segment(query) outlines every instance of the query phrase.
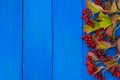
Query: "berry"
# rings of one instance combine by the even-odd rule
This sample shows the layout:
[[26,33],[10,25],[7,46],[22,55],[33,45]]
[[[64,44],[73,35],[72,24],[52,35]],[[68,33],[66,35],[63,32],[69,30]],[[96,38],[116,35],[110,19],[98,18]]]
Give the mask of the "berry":
[[100,5],[101,5],[101,1],[99,0],[94,0],[95,4]]
[[104,77],[98,74],[96,74],[95,77],[99,80],[104,80]]
[[98,40],[101,41],[105,41],[105,37],[108,36],[106,34],[103,34],[99,35],[99,36]]
[[104,56],[105,51],[104,50],[96,49],[92,51],[97,54],[99,57]]
[[83,36],[82,39],[85,40],[85,41],[88,46],[88,47],[95,48],[96,48],[96,42],[93,40],[92,35],[86,34],[88,35]]
[[82,11],[83,16],[84,15],[87,14],[88,10],[89,9],[86,9]]
[[116,78],[120,78],[120,71],[116,71],[116,69],[112,74],[112,75],[118,77]]
[[92,60],[91,56],[88,56],[87,54],[87,60],[86,64],[88,68],[88,74],[93,74],[95,71],[95,66],[92,62]]
[[84,19],[87,24],[93,28],[94,26],[93,22],[89,19],[89,17],[91,14],[91,12],[87,9],[86,9],[82,11],[83,16],[81,17]]

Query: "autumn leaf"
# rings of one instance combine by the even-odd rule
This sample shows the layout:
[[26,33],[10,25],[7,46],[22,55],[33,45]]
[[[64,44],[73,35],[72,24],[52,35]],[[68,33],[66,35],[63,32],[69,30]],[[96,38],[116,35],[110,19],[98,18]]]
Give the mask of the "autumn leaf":
[[106,67],[102,66],[99,66],[98,68],[97,66],[97,70],[92,74],[94,75],[98,73],[104,68]]
[[110,19],[108,18],[102,18],[99,24],[100,24],[100,27],[105,29],[106,28],[110,26],[111,24],[112,26],[112,23]]
[[99,14],[99,19],[101,20],[99,24],[100,24],[100,27],[105,28],[109,27],[112,23],[109,16],[104,14],[101,12]]
[[106,1],[104,5],[105,5],[105,9],[109,11],[111,10],[111,5],[112,7],[110,0]]
[[94,53],[90,51],[89,50],[88,55],[92,57],[92,60],[95,61],[99,60],[99,58],[94,54],[96,53]]
[[102,49],[106,50],[112,47],[111,43],[109,42],[96,41],[97,43],[97,49]]
[[112,73],[117,69],[119,69],[120,71],[120,64],[117,65],[112,67],[110,70]]
[[115,41],[115,45],[117,46],[118,51],[120,51],[120,37],[117,37]]
[[112,36],[113,35],[114,27],[113,26],[109,26],[111,27],[107,28],[106,33],[108,36]]
[[97,5],[94,3],[88,0],[86,1],[87,5],[87,8],[93,12],[96,13],[102,11],[103,9],[101,6]]
[[119,19],[120,19],[120,15],[116,14],[112,14],[112,16],[110,18],[112,22],[112,24],[116,24]]
[[117,6],[115,2],[116,1],[113,1],[110,12],[114,12],[118,11]]
[[85,33],[86,31],[87,34],[92,32],[101,28],[99,25],[99,22],[94,21],[93,24],[94,22],[94,28],[90,27],[92,26],[86,25],[83,27]]
[[120,11],[120,0],[116,0],[117,8],[119,8]]
[[111,59],[103,63],[106,65],[106,70],[112,68],[113,66],[117,66],[118,64],[117,60],[113,58],[111,58]]
[[110,17],[102,12],[100,12],[99,15],[99,19],[104,18],[108,18]]

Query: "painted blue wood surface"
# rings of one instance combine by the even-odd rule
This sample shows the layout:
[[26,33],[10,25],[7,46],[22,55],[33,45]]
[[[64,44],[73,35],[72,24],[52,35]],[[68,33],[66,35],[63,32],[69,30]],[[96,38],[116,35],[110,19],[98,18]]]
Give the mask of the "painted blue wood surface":
[[0,25],[1,23],[0,28],[0,80],[21,80],[22,78],[22,53],[21,55],[22,51],[22,0],[1,0],[0,3]]
[[53,47],[53,64],[54,62],[53,71],[54,71],[53,73],[54,79],[52,80],[83,80],[82,74],[83,72],[83,68],[82,70],[83,65],[82,61],[83,57],[82,48],[83,47],[82,44],[81,36],[82,34],[82,22],[81,18],[82,4],[82,0],[54,0],[53,3],[53,32],[54,30],[53,39],[54,44]]
[[[36,0],[24,0],[24,70],[23,79],[26,80],[97,80],[93,77],[87,74],[87,68],[85,64],[86,60],[86,55],[88,51],[84,41],[81,40],[82,35],[83,35],[82,31],[82,27],[84,23],[81,18],[82,14],[81,15],[82,9],[86,8],[85,7],[85,0]],[[111,74],[106,72],[105,74],[106,80],[117,80],[117,79],[111,76]]]
[[51,20],[52,20],[51,4],[51,0],[24,0],[24,74],[23,79],[26,80],[52,80],[52,24]]

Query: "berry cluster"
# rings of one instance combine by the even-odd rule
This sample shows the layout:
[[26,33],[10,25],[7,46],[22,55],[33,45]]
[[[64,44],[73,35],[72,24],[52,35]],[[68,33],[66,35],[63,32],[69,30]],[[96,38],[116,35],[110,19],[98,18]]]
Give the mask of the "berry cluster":
[[90,34],[84,36],[81,38],[87,42],[85,43],[89,46],[87,47],[96,48],[96,42],[93,40],[92,35],[88,35]]
[[82,17],[88,25],[92,27],[93,29],[94,25],[93,22],[89,19],[89,15],[92,13],[87,9],[86,9],[82,11],[83,16]]
[[[96,70],[95,66],[92,61],[91,56],[87,55],[87,60],[86,64],[88,68],[88,74],[94,74],[94,73]],[[97,78],[99,80],[104,80],[104,77],[102,75],[96,74],[94,75],[96,79]]]
[[[117,37],[116,36],[112,34],[116,27],[114,27],[115,25],[112,20],[115,16],[116,19],[116,14],[120,16],[120,14],[115,13],[115,12],[113,13],[109,11],[110,9],[113,5],[106,4],[108,3],[113,4],[114,0],[112,3],[110,0],[104,0],[106,1],[100,0],[94,0],[94,2],[90,1],[91,0],[86,0],[87,5],[87,9],[83,10],[82,12],[83,16],[82,17],[86,23],[87,24],[83,27],[85,34],[82,38],[85,42],[89,48],[90,51],[89,51],[87,55],[87,59],[86,63],[88,70],[88,74],[90,74],[92,75],[99,80],[105,80],[103,75],[104,71],[108,71],[112,73],[112,74],[118,78],[120,78],[120,70],[116,69],[118,70],[115,69],[116,65],[119,65],[118,58],[117,60],[116,56],[109,56],[108,52],[106,55],[107,50],[114,48],[112,47],[117,47],[118,51],[117,50],[117,54],[120,54],[120,42],[115,42],[120,40],[116,40]],[[105,21],[104,19],[106,15],[108,17]],[[113,29],[109,28],[112,26],[115,28]],[[108,22],[106,21],[107,19],[108,21]],[[117,24],[118,20],[116,23]],[[119,67],[120,69],[120,66]]]
[[87,60],[86,64],[88,68],[88,74],[93,74],[95,71],[95,67],[93,63],[92,62],[91,56],[87,55]]
[[104,77],[98,74],[96,74],[95,77],[99,80],[104,80]]
[[[94,3],[98,5],[102,5],[100,6],[104,9],[106,9],[106,6],[100,2],[103,2],[100,0],[94,0]],[[105,14],[107,14],[107,12],[102,12]]]
[[98,39],[98,41],[104,41],[106,36],[108,35],[105,34],[101,34]]
[[113,74],[113,76],[117,76],[115,77],[120,78],[120,71],[114,71]]
[[106,34],[104,29],[102,28],[95,31],[95,36],[98,37],[98,41],[105,41],[105,37],[107,37],[107,34]]
[[94,54],[95,52],[98,56],[99,57],[104,56],[105,51],[103,50],[98,49],[94,49],[93,52]]
[[94,3],[98,5],[101,5],[101,0],[94,0]]
[[98,36],[102,30],[100,29],[95,31],[96,36]]
[[101,61],[102,62],[108,61],[107,60],[105,56],[105,51],[103,50],[98,49],[94,49],[92,52],[96,54],[99,58]]

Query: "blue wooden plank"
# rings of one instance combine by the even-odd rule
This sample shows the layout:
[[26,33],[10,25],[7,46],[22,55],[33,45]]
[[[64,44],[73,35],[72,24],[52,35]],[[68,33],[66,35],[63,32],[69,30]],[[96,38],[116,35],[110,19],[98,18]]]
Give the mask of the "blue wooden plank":
[[54,30],[53,39],[53,68],[54,74],[53,76],[54,80],[83,80],[82,77],[82,59],[82,42],[81,38],[82,32],[82,22],[81,18],[82,4],[82,0],[54,0],[53,5],[53,24],[53,32]]
[[24,0],[24,80],[52,80],[52,26],[52,22],[51,4],[51,0]]
[[1,28],[0,35],[0,80],[21,80],[22,78],[22,43],[21,45],[22,41],[22,0],[1,0],[0,3],[0,25],[1,23],[0,28]]

